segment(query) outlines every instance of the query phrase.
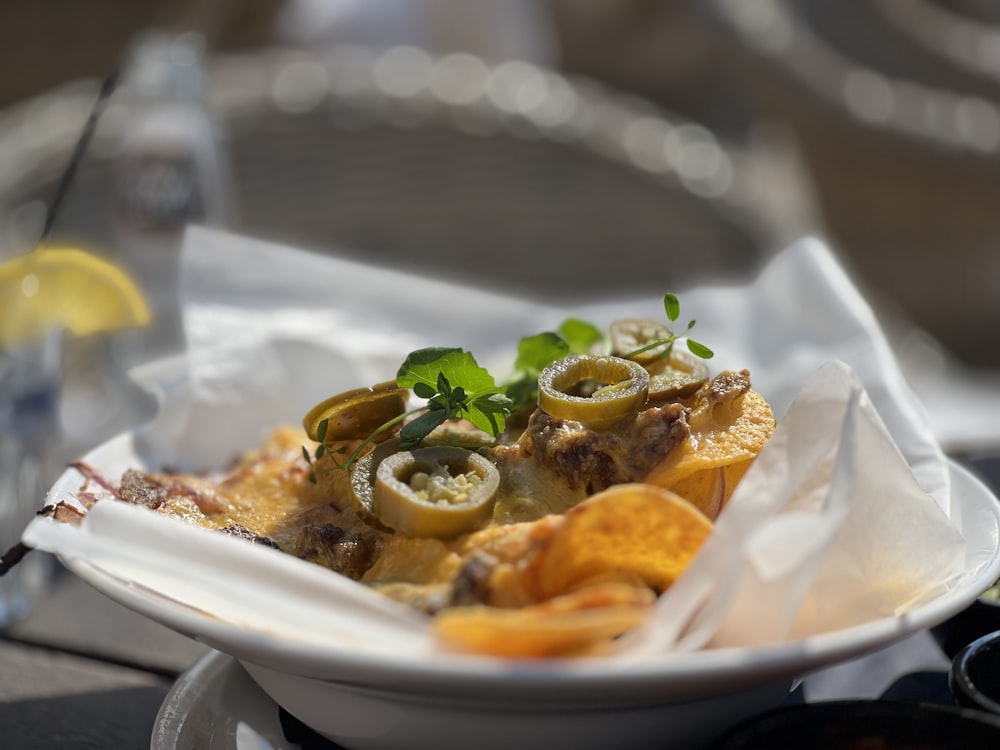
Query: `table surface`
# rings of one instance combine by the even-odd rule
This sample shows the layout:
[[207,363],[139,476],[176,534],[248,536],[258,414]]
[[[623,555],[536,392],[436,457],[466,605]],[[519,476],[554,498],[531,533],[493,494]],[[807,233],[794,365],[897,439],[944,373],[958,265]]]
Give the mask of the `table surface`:
[[[207,651],[206,647],[118,605],[55,563],[52,592],[28,618],[0,635],[0,745],[7,750],[81,750],[112,747],[121,750],[148,748],[159,708],[178,676]],[[845,698],[878,698],[908,675],[927,672],[943,674],[950,662],[925,630],[883,649],[808,675],[803,682],[803,696],[809,701]],[[978,464],[987,469],[979,473],[992,484],[1000,477],[996,460]]]

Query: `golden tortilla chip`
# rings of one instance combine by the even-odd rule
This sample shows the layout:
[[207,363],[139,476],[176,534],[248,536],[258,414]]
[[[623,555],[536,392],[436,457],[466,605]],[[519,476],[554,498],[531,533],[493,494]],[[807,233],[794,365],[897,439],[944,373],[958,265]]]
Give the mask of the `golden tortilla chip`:
[[494,561],[489,577],[485,604],[495,607],[509,608],[526,606],[537,602],[533,588],[523,575],[524,561],[532,557],[542,543],[562,525],[564,518],[560,515],[549,515],[536,521],[489,527],[470,534],[455,541],[453,548],[466,560],[473,556],[484,556]]
[[491,568],[487,605],[505,607],[516,607],[537,602],[532,592],[526,589],[524,580],[518,570],[524,560],[532,555],[535,548],[562,523],[562,516],[551,516],[532,522],[489,527],[446,541],[429,538],[414,538],[398,533],[390,535],[380,556],[362,578],[363,582],[390,597],[430,611],[448,605],[450,594],[447,588],[473,556],[490,560]]
[[452,579],[461,565],[461,558],[443,541],[431,538],[415,538],[393,533],[389,538],[380,556],[362,578],[362,582],[371,585],[394,583],[408,583],[429,584],[446,582]]
[[712,524],[703,513],[675,493],[650,485],[631,483],[614,486],[595,495],[567,512],[562,523],[541,545],[539,550],[526,566],[524,573],[540,601],[559,595],[585,582],[615,576],[635,576],[657,591],[663,591],[684,571],[712,529]]
[[508,658],[539,658],[580,653],[619,636],[646,621],[656,596],[646,587],[617,582],[602,582],[581,588],[541,603],[514,609],[506,609],[479,605],[446,609],[436,616],[432,625],[435,635],[446,648]]
[[731,496],[737,484],[752,464],[752,460],[746,460],[720,467],[700,470],[672,484],[669,489],[689,501],[714,521]]
[[563,517],[558,515],[550,515],[537,520],[503,525],[493,525],[457,538],[450,546],[455,552],[464,557],[476,550],[492,555],[500,561],[513,563],[526,559],[538,545],[552,534],[563,523]]
[[774,429],[775,421],[771,408],[761,395],[749,388],[749,378],[743,373],[734,373],[729,392],[717,392],[699,396],[692,408],[690,420],[691,434],[686,443],[680,446],[646,476],[643,481],[676,491],[696,505],[704,505],[704,493],[711,483],[705,479],[690,482],[686,487],[678,488],[678,484],[699,472],[720,468],[733,467],[726,475],[727,498],[753,460],[764,446]]

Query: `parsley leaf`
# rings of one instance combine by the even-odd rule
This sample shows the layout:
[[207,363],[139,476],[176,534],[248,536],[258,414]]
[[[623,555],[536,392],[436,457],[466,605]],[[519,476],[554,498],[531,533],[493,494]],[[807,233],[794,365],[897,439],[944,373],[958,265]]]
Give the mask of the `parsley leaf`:
[[604,337],[602,331],[595,326],[585,321],[574,318],[567,318],[560,326],[559,333],[569,346],[570,353],[577,354],[585,354],[590,352],[593,346],[600,342]]
[[595,326],[585,321],[574,318],[567,318],[560,326],[558,332],[546,332],[524,337],[519,341],[517,357],[514,365],[515,373],[505,386],[504,391],[512,401],[514,411],[536,403],[538,394],[537,381],[543,370],[556,361],[570,354],[580,354],[590,352],[594,345],[603,340],[604,334]]
[[400,387],[412,389],[416,395],[427,400],[426,412],[403,426],[400,435],[404,449],[414,447],[436,428],[450,419],[462,418],[495,437],[503,430],[506,418],[511,413],[512,401],[497,387],[492,375],[478,364],[472,354],[458,348],[427,348],[410,353],[397,372],[396,382]]
[[519,341],[514,376],[505,384],[504,392],[512,402],[512,409],[516,411],[537,401],[538,387],[538,377],[547,366],[570,353],[570,346],[562,336],[553,332],[545,332],[523,338]]
[[530,337],[523,337],[519,342],[517,357],[515,361],[515,369],[519,372],[535,373],[536,377],[543,369],[556,360],[570,353],[570,346],[564,338],[554,332],[544,332]]

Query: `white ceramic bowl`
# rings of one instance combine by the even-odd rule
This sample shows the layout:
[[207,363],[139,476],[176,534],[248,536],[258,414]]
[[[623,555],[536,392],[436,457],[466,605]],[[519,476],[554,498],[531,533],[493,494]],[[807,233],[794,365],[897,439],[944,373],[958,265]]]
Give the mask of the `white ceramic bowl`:
[[[745,717],[782,703],[795,679],[814,669],[872,650],[942,621],[968,606],[1000,573],[1000,506],[987,488],[965,470],[952,463],[953,517],[966,536],[968,569],[979,571],[958,587],[904,614],[799,641],[764,647],[718,649],[646,657],[624,666],[599,659],[517,662],[441,653],[432,658],[383,653],[339,640],[298,639],[265,627],[247,626],[186,605],[129,576],[128,569],[103,568],[77,555],[63,560],[71,570],[111,598],[147,616],[237,658],[266,694],[312,729],[347,748],[362,750],[402,747],[468,748],[635,747],[694,747]],[[129,433],[106,444],[85,458],[88,463],[111,473],[125,466],[143,466],[142,443]],[[73,494],[80,486],[80,475],[70,470],[54,486],[50,499]]]
[[[634,686],[618,696],[608,694],[613,691],[599,688],[584,696],[551,682],[544,688],[513,695],[504,689],[494,696],[490,684],[505,680],[503,675],[468,681],[466,687],[437,685],[430,675],[424,686],[374,688],[345,683],[297,677],[242,661],[243,667],[260,687],[305,724],[344,747],[366,750],[388,750],[406,747],[500,749],[519,748],[700,748],[732,723],[781,704],[789,696],[792,680],[779,680],[732,692],[723,686],[722,693],[699,698],[662,698],[655,684],[645,691]],[[581,686],[594,680],[580,679]]]

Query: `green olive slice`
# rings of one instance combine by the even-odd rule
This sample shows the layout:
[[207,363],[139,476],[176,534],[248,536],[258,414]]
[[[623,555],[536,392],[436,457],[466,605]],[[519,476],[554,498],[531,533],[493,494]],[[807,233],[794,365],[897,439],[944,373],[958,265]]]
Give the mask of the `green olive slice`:
[[539,389],[538,406],[547,414],[555,418],[578,421],[596,429],[603,428],[641,409],[647,401],[649,374],[640,364],[629,360],[607,356],[573,355],[557,361],[544,370],[538,380]]
[[[363,440],[370,437],[377,429],[405,412],[409,392],[396,385],[395,381],[388,381],[371,387],[353,389],[328,398],[312,408],[303,419],[303,426],[312,440],[319,440],[320,423],[325,419],[328,424],[323,442],[331,442],[347,440]],[[373,437],[376,442],[392,437],[392,430]]]
[[649,390],[649,400],[654,401],[664,401],[682,399],[693,395],[708,381],[709,373],[707,364],[701,359],[684,351],[675,348],[669,357],[646,365],[646,369],[650,373]]
[[450,538],[479,527],[490,518],[499,483],[499,471],[485,456],[461,448],[440,446],[397,452],[383,459],[377,467],[374,491],[374,510],[381,523],[407,536],[421,537]]
[[[655,342],[672,339],[674,333],[666,324],[650,319],[631,318],[617,320],[610,325],[609,334],[611,345],[611,353],[616,356],[625,357]],[[628,358],[634,361],[646,364],[661,358],[667,350],[668,344],[663,344],[633,355]]]

